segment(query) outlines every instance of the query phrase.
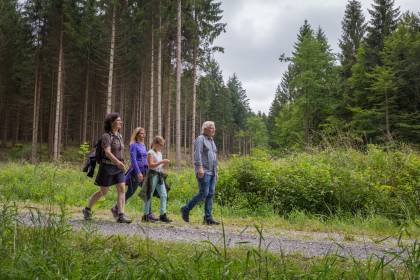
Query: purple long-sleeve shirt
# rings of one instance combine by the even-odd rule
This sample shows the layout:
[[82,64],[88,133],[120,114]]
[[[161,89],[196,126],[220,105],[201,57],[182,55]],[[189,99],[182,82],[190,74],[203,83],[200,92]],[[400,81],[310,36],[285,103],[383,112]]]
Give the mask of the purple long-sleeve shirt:
[[137,143],[130,144],[130,158],[131,164],[129,169],[126,174],[126,182],[128,178],[129,179],[132,174],[136,175],[140,173],[144,173],[146,172],[148,168],[147,157],[147,151],[145,145],[141,143],[135,142]]

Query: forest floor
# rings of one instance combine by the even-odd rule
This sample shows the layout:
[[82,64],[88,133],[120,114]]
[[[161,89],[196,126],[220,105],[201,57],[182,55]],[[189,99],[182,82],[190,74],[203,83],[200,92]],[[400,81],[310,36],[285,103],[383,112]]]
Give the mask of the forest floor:
[[[330,232],[316,232],[289,230],[284,230],[277,228],[260,228],[257,224],[253,225],[241,226],[226,224],[214,226],[210,226],[194,223],[184,223],[177,218],[174,222],[168,224],[159,222],[153,223],[147,223],[141,222],[141,217],[134,217],[132,224],[120,224],[115,222],[110,215],[109,211],[99,210],[95,215],[92,221],[84,221],[81,213],[74,211],[67,217],[69,225],[76,231],[85,231],[107,236],[115,236],[120,235],[129,237],[134,236],[158,241],[196,243],[204,242],[221,248],[225,247],[237,247],[244,246],[268,251],[276,254],[297,255],[310,258],[332,254],[359,259],[366,259],[372,257],[380,258],[384,256],[388,259],[390,255],[401,251],[397,238],[385,237],[375,237],[364,235],[349,235],[344,233]],[[31,225],[35,222],[29,211],[25,210],[19,214],[22,225]],[[404,240],[404,244],[411,244],[413,240]]]

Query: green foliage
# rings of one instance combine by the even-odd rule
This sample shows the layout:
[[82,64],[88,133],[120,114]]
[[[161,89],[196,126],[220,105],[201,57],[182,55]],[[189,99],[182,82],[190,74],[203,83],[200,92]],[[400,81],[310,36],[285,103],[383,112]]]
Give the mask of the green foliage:
[[299,32],[298,37],[292,57],[287,60],[291,62],[286,73],[283,77],[282,82],[276,93],[275,103],[272,107],[270,113],[271,127],[273,130],[270,134],[276,138],[271,141],[281,147],[287,147],[304,144],[309,145],[317,142],[317,136],[315,132],[320,130],[322,125],[333,113],[333,104],[337,103],[336,96],[333,94],[337,87],[337,72],[334,66],[334,58],[322,29],[318,30],[316,35],[306,20]]
[[80,145],[78,153],[81,159],[82,160],[86,158],[86,156],[88,153],[90,149],[90,145],[89,144],[85,142]]
[[[43,213],[36,208],[24,209],[28,212],[27,219],[33,226],[29,227],[19,224],[18,206],[3,200],[0,207],[0,279],[86,279],[97,278],[142,279],[296,279],[304,277],[310,279],[398,279],[417,279],[420,274],[419,261],[420,246],[417,241],[407,246],[399,238],[398,249],[389,252],[385,252],[385,256],[377,259],[372,256],[365,260],[360,260],[349,257],[343,257],[332,253],[318,258],[308,258],[295,255],[275,254],[270,253],[262,246],[251,248],[244,246],[237,248],[228,248],[225,241],[222,245],[209,242],[203,243],[189,243],[159,242],[137,237],[111,236],[102,236],[88,223],[78,231],[74,232],[69,225],[65,207],[62,207],[60,212]],[[255,226],[261,244],[264,240],[264,232],[261,227]],[[396,262],[387,262],[389,258],[393,258]],[[294,219],[299,219],[297,213]],[[353,237],[347,235],[348,240]]]
[[246,122],[246,126],[248,130],[251,134],[251,141],[253,142],[253,146],[255,147],[262,148],[267,147],[268,143],[268,133],[266,125],[262,118],[258,116],[251,116],[247,118]]
[[342,35],[340,40],[339,45],[342,51],[340,57],[342,68],[342,76],[345,78],[349,78],[351,75],[351,69],[356,61],[356,52],[360,46],[366,29],[365,20],[360,2],[356,0],[351,0],[347,3],[344,17],[342,23]]
[[369,146],[368,152],[364,154],[355,150],[329,150],[311,153],[295,153],[273,162],[266,156],[253,156],[242,158],[234,158],[221,174],[220,185],[220,195],[228,205],[235,205],[239,202],[255,210],[265,204],[270,204],[277,213],[287,214],[299,209],[309,213],[330,216],[338,214],[354,214],[359,213],[366,215],[374,213],[398,220],[415,218],[419,216],[420,194],[420,156],[413,151],[384,151],[380,148],[375,146]]

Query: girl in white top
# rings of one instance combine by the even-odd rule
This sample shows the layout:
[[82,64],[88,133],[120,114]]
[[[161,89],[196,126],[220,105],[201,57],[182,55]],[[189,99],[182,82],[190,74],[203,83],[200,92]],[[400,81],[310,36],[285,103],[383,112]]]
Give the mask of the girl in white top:
[[162,155],[161,150],[163,148],[165,141],[161,136],[156,136],[152,143],[152,149],[149,150],[147,154],[147,160],[149,168],[149,180],[151,180],[152,189],[151,190],[151,195],[144,205],[144,212],[143,221],[153,221],[146,218],[149,216],[151,201],[154,191],[157,190],[160,198],[160,221],[168,223],[172,221],[167,217],[166,211],[167,203],[167,194],[165,185],[162,174],[163,170],[163,166],[171,162],[167,159],[162,159]]

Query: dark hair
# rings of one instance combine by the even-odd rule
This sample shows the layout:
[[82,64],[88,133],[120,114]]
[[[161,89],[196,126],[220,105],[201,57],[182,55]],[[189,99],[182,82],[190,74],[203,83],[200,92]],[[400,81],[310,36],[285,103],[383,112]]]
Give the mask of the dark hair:
[[107,133],[111,132],[112,128],[112,124],[116,119],[120,117],[121,116],[117,113],[110,113],[105,117],[104,124],[104,129]]

